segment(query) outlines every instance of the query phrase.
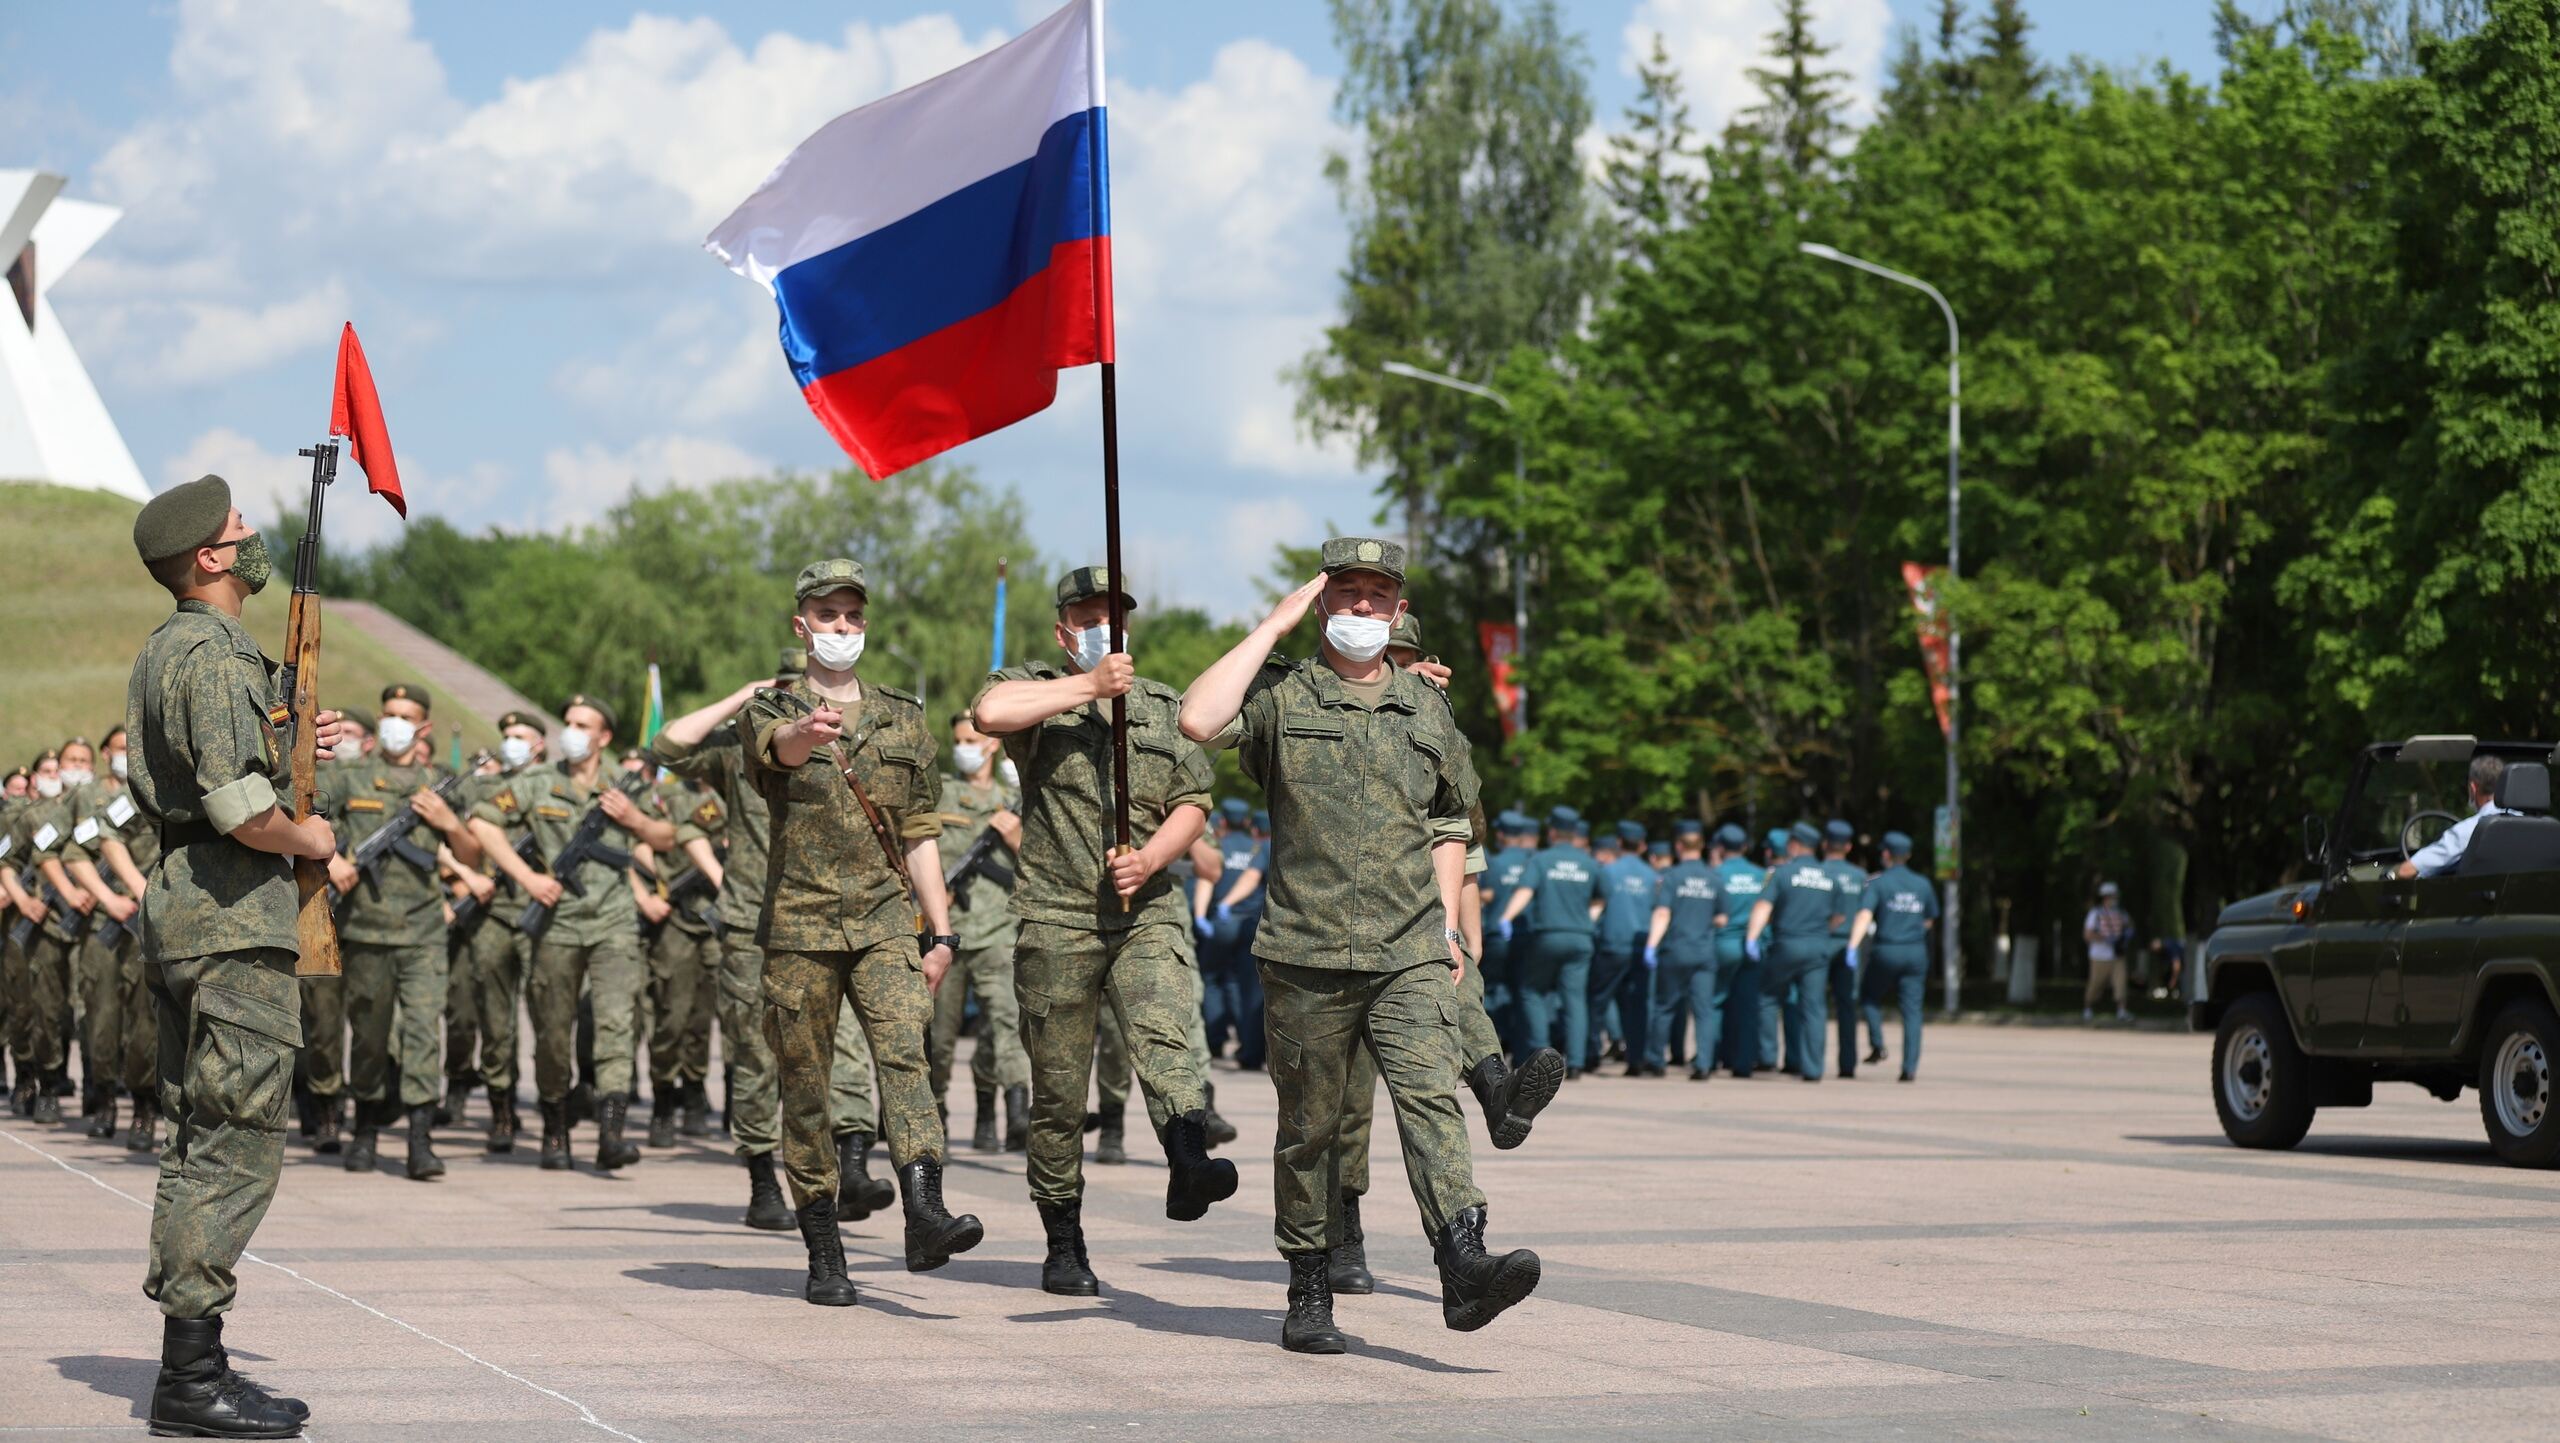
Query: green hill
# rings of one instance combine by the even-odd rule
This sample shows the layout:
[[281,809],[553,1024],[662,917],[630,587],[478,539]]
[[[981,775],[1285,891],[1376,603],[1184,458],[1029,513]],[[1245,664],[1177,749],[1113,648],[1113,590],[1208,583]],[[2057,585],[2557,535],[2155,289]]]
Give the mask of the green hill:
[[[140,645],[169,613],[169,598],[141,569],[130,541],[136,503],[105,493],[20,482],[0,482],[0,771],[20,764],[43,748],[74,734],[94,738],[123,718],[127,678]],[[372,639],[347,627],[324,628],[320,688],[324,705],[356,704],[371,711],[382,688],[394,680],[414,680]],[[287,555],[278,555],[278,580],[248,605],[244,619],[271,656],[280,653],[287,619]],[[468,714],[440,699],[436,708],[440,755],[460,724],[466,749],[496,745],[489,719]]]

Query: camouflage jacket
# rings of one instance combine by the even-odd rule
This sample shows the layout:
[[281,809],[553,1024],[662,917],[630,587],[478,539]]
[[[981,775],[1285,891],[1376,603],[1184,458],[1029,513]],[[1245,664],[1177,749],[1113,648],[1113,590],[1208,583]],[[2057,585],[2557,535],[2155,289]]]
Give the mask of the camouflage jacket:
[[[443,941],[445,893],[437,879],[432,857],[443,840],[434,828],[419,820],[410,827],[407,840],[431,859],[424,869],[413,865],[394,853],[385,858],[375,877],[360,879],[339,918],[341,940],[376,945],[424,945]],[[448,773],[437,765],[395,766],[374,757],[338,764],[330,776],[328,813],[336,825],[342,852],[348,854],[373,834],[417,791],[438,785]]]
[[[609,756],[598,764],[596,788],[579,784],[558,764],[527,765],[473,809],[473,815],[512,834],[518,825],[530,827],[537,843],[540,871],[546,871],[601,795],[619,777],[620,769]],[[593,945],[635,931],[639,917],[627,874],[591,860],[577,869],[576,881],[585,889],[583,896],[563,890],[543,940],[569,945]],[[606,845],[628,853],[636,843],[629,831],[609,824],[601,838]],[[646,811],[655,805],[645,796],[636,804]]]
[[[940,856],[946,870],[955,865],[999,811],[1020,810],[1021,797],[998,780],[981,790],[964,779],[944,777],[937,809],[941,832]],[[1010,890],[981,873],[966,879],[951,899],[953,930],[965,951],[1011,946],[1018,930],[1010,911]],[[995,860],[1008,870],[1018,868],[1017,856],[998,838]]]
[[[521,771],[503,771],[493,774],[475,774],[465,781],[456,811],[466,819],[489,819],[490,813],[482,809],[507,790]],[[485,848],[477,870],[496,879],[498,885],[484,914],[486,919],[481,925],[497,924],[515,929],[525,900],[499,870],[496,860]],[[511,850],[527,833],[522,819],[500,809],[499,816],[505,819],[495,821]]]
[[[687,847],[692,840],[703,840],[717,852],[728,834],[727,813],[719,797],[711,791],[674,778],[661,778],[652,791],[659,808],[676,823],[675,849],[656,860],[660,894],[664,897],[666,887],[696,866]],[[690,898],[671,915],[668,924],[683,932],[703,936],[711,930],[691,909],[699,905],[698,899]]]
[[662,764],[676,775],[706,783],[723,806],[728,846],[724,858],[724,883],[719,902],[721,919],[734,937],[753,937],[761,927],[767,881],[770,815],[764,799],[747,783],[738,717],[730,719],[697,744],[680,744],[662,733],[651,745]]
[[[78,812],[94,785],[68,789],[55,799],[36,798],[23,819],[23,853],[15,853],[22,871],[29,861],[63,863],[71,856]],[[87,924],[81,914],[67,905],[50,908],[43,929],[46,934],[62,942],[76,941]],[[42,897],[43,881],[28,889]]]
[[105,851],[109,839],[122,843],[137,870],[147,873],[160,854],[157,831],[143,814],[124,784],[102,780],[86,790],[74,810],[71,842],[65,850],[65,858],[77,858],[93,865],[110,885],[123,890]]
[[[858,950],[917,930],[919,919],[913,902],[836,763],[837,747],[821,747],[797,768],[781,765],[772,747],[776,730],[806,714],[782,698],[781,691],[812,705],[826,702],[801,678],[787,688],[762,690],[746,707],[742,724],[750,737],[742,762],[749,782],[763,797],[772,815],[764,917],[757,941],[768,949],[814,952]],[[841,747],[897,846],[937,835],[941,826],[932,806],[934,749],[917,699],[875,683],[865,683],[858,708],[848,708]]]

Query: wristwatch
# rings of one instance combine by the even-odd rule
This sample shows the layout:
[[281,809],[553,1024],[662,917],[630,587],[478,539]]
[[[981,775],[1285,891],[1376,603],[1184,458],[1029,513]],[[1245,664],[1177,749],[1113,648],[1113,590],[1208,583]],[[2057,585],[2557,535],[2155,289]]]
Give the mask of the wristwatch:
[[1466,939],[1464,934],[1461,930],[1454,928],[1444,928],[1444,938],[1448,943],[1463,945]]
[[950,949],[956,956],[959,940],[956,934],[926,935],[923,944],[923,950],[928,952],[936,946],[942,946]]

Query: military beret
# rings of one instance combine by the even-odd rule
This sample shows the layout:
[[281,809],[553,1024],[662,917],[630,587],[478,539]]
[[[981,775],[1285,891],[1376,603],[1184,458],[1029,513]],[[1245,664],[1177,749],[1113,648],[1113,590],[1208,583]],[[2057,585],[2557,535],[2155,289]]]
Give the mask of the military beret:
[[1788,835],[1790,840],[1798,844],[1808,847],[1819,846],[1823,834],[1809,823],[1799,822],[1793,826]]
[[1705,823],[1694,819],[1682,819],[1674,823],[1673,832],[1676,837],[1704,836],[1706,831]]
[[805,674],[807,665],[807,654],[805,649],[797,647],[785,647],[780,650],[776,672],[777,679],[797,678]]
[[179,555],[210,541],[227,527],[232,509],[231,489],[219,475],[208,474],[159,494],[143,506],[134,523],[133,538],[140,558],[147,566]]
[[1765,834],[1764,842],[1773,851],[1783,851],[1789,839],[1789,830],[1785,828],[1773,828]]
[[1237,797],[1230,797],[1220,803],[1220,812],[1228,820],[1241,823],[1249,820],[1250,810],[1249,805],[1244,799]]
[[1912,839],[1905,833],[1898,831],[1887,831],[1881,839],[1881,846],[1883,850],[1899,855],[1909,855],[1913,849]]
[[867,598],[867,586],[863,567],[859,562],[846,558],[832,558],[808,564],[798,574],[795,586],[795,604],[812,596],[847,588],[860,592]]
[[374,714],[359,707],[350,707],[339,708],[341,720],[353,722],[369,733],[377,729]]
[[1635,821],[1623,820],[1616,825],[1616,833],[1622,841],[1630,845],[1641,846],[1646,842],[1647,832],[1643,825]]
[[1418,621],[1411,612],[1407,611],[1396,619],[1391,627],[1388,645],[1392,647],[1405,647],[1420,653],[1423,647]]
[[1271,818],[1268,810],[1257,810],[1252,813],[1251,824],[1258,831],[1269,832],[1271,825]]
[[1056,587],[1056,606],[1062,611],[1073,603],[1117,591],[1124,611],[1135,611],[1137,603],[1124,587],[1115,586],[1113,576],[1108,567],[1086,566],[1069,572],[1061,578]]
[[565,720],[570,709],[578,707],[587,707],[599,713],[606,731],[618,731],[616,714],[609,704],[600,698],[584,693],[577,693],[569,697],[560,708],[559,713]]
[[1672,845],[1668,840],[1651,842],[1649,849],[1649,855],[1666,857],[1672,855],[1673,851]]
[[1747,834],[1739,825],[1728,823],[1719,827],[1714,835],[1717,844],[1729,850],[1739,850],[1747,846],[1748,842]]
[[528,727],[538,732],[545,731],[544,721],[537,715],[520,710],[510,710],[499,717],[497,721],[498,730],[503,733],[510,728],[518,726]]
[[384,687],[379,700],[385,703],[394,700],[407,700],[416,702],[422,710],[431,711],[432,704],[430,693],[423,687],[407,683],[394,683]]
[[1856,835],[1854,828],[1844,820],[1834,819],[1827,822],[1823,830],[1826,839],[1834,843],[1853,842]]
[[1372,571],[1387,576],[1400,583],[1404,581],[1405,550],[1399,543],[1365,538],[1337,537],[1324,541],[1321,552],[1321,570],[1329,575],[1352,570]]
[[1548,817],[1548,824],[1552,827],[1568,827],[1581,823],[1582,817],[1576,808],[1560,805],[1551,810]]

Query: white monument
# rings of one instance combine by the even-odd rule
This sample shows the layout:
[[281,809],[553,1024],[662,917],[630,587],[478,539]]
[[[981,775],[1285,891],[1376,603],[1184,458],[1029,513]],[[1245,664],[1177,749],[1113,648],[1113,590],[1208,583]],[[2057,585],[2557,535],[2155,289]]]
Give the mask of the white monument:
[[66,181],[59,175],[29,170],[0,170],[0,267],[6,268],[6,297],[0,297],[0,480],[30,480],[111,492],[142,501],[152,494],[47,299],[48,289],[97,242],[121,215],[116,207],[59,198]]

